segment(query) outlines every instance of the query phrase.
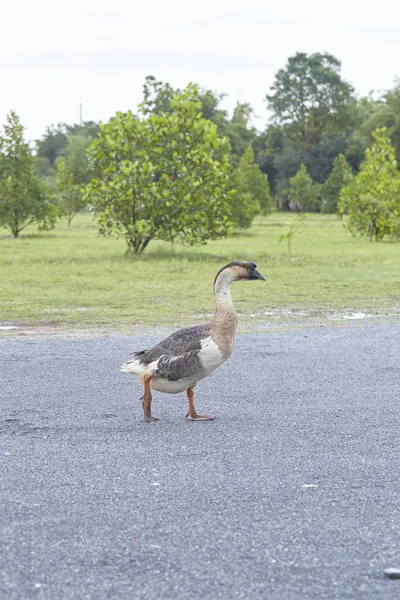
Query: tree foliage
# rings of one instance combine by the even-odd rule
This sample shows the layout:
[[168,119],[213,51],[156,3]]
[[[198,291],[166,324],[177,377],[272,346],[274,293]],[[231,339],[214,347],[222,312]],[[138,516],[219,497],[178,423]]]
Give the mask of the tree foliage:
[[41,140],[36,140],[36,155],[38,158],[45,159],[50,167],[55,167],[55,161],[61,154],[68,142],[67,135],[68,134],[66,125],[61,123],[56,126],[53,125],[46,128],[45,133]]
[[291,208],[303,211],[315,212],[319,210],[321,205],[320,194],[320,189],[318,185],[314,184],[304,164],[302,164],[298,172],[289,181],[289,187],[286,192],[291,206]]
[[195,86],[189,85],[184,92],[174,95],[170,102],[172,111],[159,114],[150,114],[145,110],[142,118],[135,117],[132,112],[118,113],[108,123],[100,127],[99,139],[94,141],[89,150],[90,165],[97,176],[87,186],[86,201],[93,205],[103,234],[116,232],[125,238],[129,251],[140,255],[153,239],[180,240],[189,244],[200,243],[226,234],[229,228],[227,183],[229,171],[228,145],[226,141],[218,137],[215,125],[200,116],[201,105]]
[[240,228],[249,228],[255,216],[261,213],[265,215],[270,214],[272,207],[272,200],[269,188],[268,178],[261,172],[259,167],[254,161],[254,153],[252,147],[248,146],[240,160],[238,166],[232,175],[231,182],[232,195],[230,201],[231,209],[230,216],[234,224]]
[[84,201],[81,185],[77,184],[74,184],[74,175],[63,160],[59,160],[57,164],[56,197],[60,215],[66,217],[68,226],[69,227],[74,216],[85,207],[85,199]]
[[259,174],[264,177],[260,172],[258,166],[254,164],[254,154],[251,147],[248,147],[241,159],[231,178],[231,184],[232,194],[230,198],[230,217],[235,226],[242,228],[246,228],[250,227],[253,220],[261,211],[260,200],[256,194],[252,193],[252,186],[254,186],[253,178],[256,170],[257,175]]
[[344,155],[340,153],[334,160],[333,169],[330,175],[321,188],[322,208],[322,213],[336,213],[339,207],[340,193],[343,187],[347,185],[352,181],[353,177],[352,171]]
[[395,151],[391,144],[385,128],[375,130],[373,134],[374,142],[371,147],[367,149],[365,160],[361,163],[359,172],[351,182],[343,188],[340,197],[340,212],[349,214],[346,226],[351,233],[367,236],[372,240],[381,241],[387,236],[396,241],[400,240],[400,174],[398,170]]
[[332,55],[327,53],[316,53],[309,55],[299,52],[288,59],[286,68],[279,70],[276,75],[274,84],[271,89],[273,93],[267,96],[268,106],[273,113],[275,122],[286,127],[286,132],[289,137],[299,143],[301,147],[318,143],[323,133],[328,130],[333,130],[337,124],[342,119],[348,103],[353,97],[353,87],[343,80],[340,74],[341,62]]
[[174,95],[180,91],[178,90],[174,90],[169,83],[165,83],[156,79],[154,76],[150,75],[145,78],[145,82],[143,86],[143,101],[141,105],[141,112],[145,115],[150,115],[154,114],[159,115],[173,112],[173,109],[171,105],[171,101]]
[[12,110],[7,117],[4,127],[4,135],[0,137],[0,224],[11,231],[12,235],[16,238],[24,228],[33,223],[37,223],[40,229],[48,229],[54,226],[57,215],[57,207],[49,202],[44,186],[38,175],[34,159],[28,143],[24,139],[24,129],[16,113]]
[[[220,104],[226,94],[220,94],[196,85],[197,92],[196,97],[201,103],[201,113],[204,119],[210,120],[216,125],[219,137],[228,137],[230,145],[232,163],[237,166],[240,158],[246,149],[256,138],[257,132],[252,123],[253,110],[248,103],[237,103],[233,112],[231,119],[229,119],[227,111],[220,108]],[[158,80],[153,76],[147,76],[143,88],[144,98],[141,108],[141,112],[146,115],[172,113],[173,109],[171,105],[171,101],[174,95],[183,93],[178,89],[174,90],[169,84]]]
[[93,121],[88,121],[81,124],[68,125],[62,122],[56,126],[47,127],[45,134],[41,140],[36,140],[36,165],[40,176],[48,188],[55,189],[57,173],[57,169],[56,164],[58,160],[62,159],[66,162],[69,169],[73,174],[74,183],[86,183],[90,180],[92,175],[89,171],[86,150],[93,140],[97,137],[99,129],[99,124]]
[[396,153],[397,162],[400,163],[400,80],[397,78],[394,88],[384,93],[382,97],[372,103],[369,112],[365,117],[361,124],[360,131],[362,137],[365,145],[370,145],[373,141],[373,133],[376,129],[385,127],[392,144],[395,149]]
[[251,119],[253,114],[253,110],[249,104],[245,103],[238,103],[235,108],[230,122],[226,125],[225,134],[230,142],[232,157],[232,161],[234,165],[238,165],[240,159],[250,144],[252,144],[256,137],[256,129],[251,123]]
[[[67,145],[64,147],[58,160],[63,160],[68,170],[72,174],[73,184],[81,184],[88,183],[92,177],[92,174],[89,168],[87,150],[94,138],[84,133],[79,134],[69,134],[67,137]],[[56,163],[57,166],[58,161]]]
[[[254,161],[267,178],[276,208],[286,210],[297,203],[289,198],[290,181],[299,171],[303,163],[314,185],[307,210],[334,211],[341,176],[333,163],[342,154],[354,174],[358,172],[366,151],[373,141],[373,132],[378,128],[385,128],[400,161],[400,80],[395,80],[393,88],[381,93],[371,91],[368,96],[357,99],[350,84],[342,78],[340,60],[328,53],[298,53],[289,57],[285,66],[277,72],[273,86],[266,97],[272,115],[264,131],[258,131],[254,126],[254,111],[248,103],[238,103],[231,114],[222,107],[226,95],[195,85],[192,101],[202,103],[199,112],[202,118],[216,126],[219,139],[225,137],[229,143],[230,162],[236,170],[246,150],[251,145],[254,152]],[[49,127],[42,139],[36,142],[36,165],[42,181],[54,193],[57,174],[56,162],[62,159],[73,174],[73,184],[88,183],[96,174],[88,166],[86,148],[98,134],[100,124],[90,121],[73,125],[61,124]],[[174,115],[173,99],[184,92],[149,75],[143,85],[143,101],[134,118],[142,122],[153,116]],[[243,209],[241,198],[246,192],[242,191],[235,197],[237,216]],[[323,203],[318,200],[318,184],[322,185]],[[249,215],[254,213],[253,201],[248,197]]]
[[[282,208],[288,208],[288,199],[285,193],[289,185],[289,181],[298,171],[302,163],[305,165],[310,176],[315,183],[324,183],[332,170],[334,158],[340,153],[347,154],[350,139],[359,123],[359,114],[352,86],[342,79],[341,72],[341,63],[336,57],[326,53],[297,53],[288,59],[285,67],[276,74],[274,84],[266,98],[268,107],[272,113],[272,119],[261,139],[255,141],[256,160],[263,170],[270,178],[273,192],[276,196],[276,203]],[[349,155],[356,169],[361,159],[365,146],[354,140],[352,150]]]

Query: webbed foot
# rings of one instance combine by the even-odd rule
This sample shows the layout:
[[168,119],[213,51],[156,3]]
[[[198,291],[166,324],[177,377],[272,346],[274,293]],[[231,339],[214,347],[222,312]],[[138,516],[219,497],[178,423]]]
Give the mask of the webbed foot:
[[185,418],[190,421],[212,421],[216,418],[215,417],[211,416],[203,416],[199,415],[188,412]]
[[150,414],[145,414],[144,416],[144,420],[149,423],[155,422],[159,420],[160,419],[153,416]]

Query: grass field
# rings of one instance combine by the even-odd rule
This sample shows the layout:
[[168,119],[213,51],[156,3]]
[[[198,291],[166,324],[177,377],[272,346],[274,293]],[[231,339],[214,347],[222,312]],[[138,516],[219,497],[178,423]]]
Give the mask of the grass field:
[[140,259],[125,257],[125,242],[114,238],[108,239],[98,236],[91,215],[84,214],[77,216],[69,230],[61,221],[53,231],[40,233],[34,228],[27,229],[18,240],[9,238],[6,231],[0,229],[0,318],[4,334],[6,325],[80,328],[107,331],[135,331],[150,328],[169,329],[206,320],[214,310],[212,283],[217,270],[228,261],[242,259],[255,260],[268,282],[240,282],[232,287],[232,294],[240,319],[240,330],[260,329],[283,323],[317,323],[369,316],[400,316],[400,246],[392,243],[371,243],[367,240],[351,237],[334,216],[312,215],[305,230],[295,238],[289,256],[286,242],[277,242],[277,236],[286,231],[292,215],[285,213],[276,213],[267,218],[258,218],[250,230],[238,233],[229,239],[213,242],[201,247],[186,247],[153,241]]

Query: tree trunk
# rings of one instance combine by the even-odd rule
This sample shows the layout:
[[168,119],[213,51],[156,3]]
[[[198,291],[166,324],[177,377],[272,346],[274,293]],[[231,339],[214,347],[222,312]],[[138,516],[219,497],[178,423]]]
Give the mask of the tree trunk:
[[149,236],[144,240],[139,249],[138,254],[144,253],[143,252],[151,240],[153,238]]
[[130,237],[126,236],[125,239],[128,247],[127,254],[133,254],[137,255],[140,254],[140,250],[141,244],[142,242],[140,238]]

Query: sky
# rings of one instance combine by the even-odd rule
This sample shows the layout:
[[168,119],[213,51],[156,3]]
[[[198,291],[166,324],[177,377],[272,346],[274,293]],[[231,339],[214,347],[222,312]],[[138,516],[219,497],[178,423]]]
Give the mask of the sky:
[[116,111],[135,110],[142,97],[142,88],[145,77],[151,74],[179,89],[192,82],[219,93],[227,94],[222,106],[231,112],[237,102],[249,102],[255,111],[254,125],[262,130],[268,117],[264,99],[273,83],[276,72],[285,66],[288,57],[298,52],[330,52],[342,62],[342,76],[353,85],[359,96],[393,87],[394,78],[400,75],[400,0],[292,0],[268,1],[204,0],[200,3],[180,0],[159,1],[89,0],[3,0],[0,27],[0,124],[4,124],[6,115],[13,108],[26,128],[26,138],[33,140],[42,137],[47,126],[63,122],[71,124],[79,121],[81,102],[83,120],[107,121]]

